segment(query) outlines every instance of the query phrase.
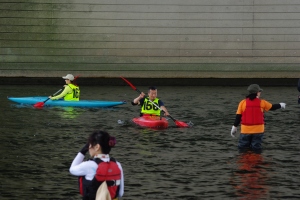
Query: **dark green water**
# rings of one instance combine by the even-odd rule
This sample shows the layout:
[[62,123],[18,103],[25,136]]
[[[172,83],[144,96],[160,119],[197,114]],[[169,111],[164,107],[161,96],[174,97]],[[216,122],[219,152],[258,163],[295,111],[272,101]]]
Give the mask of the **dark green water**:
[[[81,87],[81,99],[126,100],[127,104],[113,108],[104,109],[54,108],[36,109],[32,107],[21,106],[7,100],[6,96],[47,96],[58,90],[57,86],[0,86],[1,119],[0,132],[1,145],[0,150],[0,199],[80,199],[76,177],[70,175],[68,170],[73,159],[84,144],[88,135],[95,129],[101,129],[106,130],[117,138],[117,146],[112,150],[111,155],[121,162],[124,170],[125,182],[125,191],[123,199],[242,199],[295,199],[300,198],[299,186],[300,182],[300,148],[299,127],[300,111],[297,102],[298,90],[293,87],[263,87],[264,91],[261,97],[273,103],[286,102],[288,107],[284,110],[271,111],[266,113],[266,129],[262,154],[239,153],[237,149],[237,138],[231,138],[230,133],[238,103],[246,94],[246,87],[159,87],[158,96],[163,100],[171,115],[179,120],[187,122],[192,121],[195,126],[185,129],[176,128],[172,120],[169,120],[170,128],[161,131],[138,128],[129,122],[132,118],[138,116],[139,108],[131,106],[130,101],[139,95],[128,86],[104,87]],[[146,92],[146,87],[142,86],[137,88]],[[125,125],[117,124],[118,120],[124,121]]]

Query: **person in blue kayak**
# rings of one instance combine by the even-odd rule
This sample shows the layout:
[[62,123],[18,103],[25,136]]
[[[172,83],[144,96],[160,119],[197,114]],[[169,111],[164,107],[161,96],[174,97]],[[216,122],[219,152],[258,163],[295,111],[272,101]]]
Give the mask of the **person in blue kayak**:
[[[116,142],[115,137],[111,136],[105,131],[94,131],[88,138],[87,144],[79,151],[77,155],[74,159],[71,165],[69,170],[72,175],[78,176],[79,180],[79,187],[80,193],[83,197],[84,200],[92,200],[97,199],[104,196],[109,198],[115,200],[123,196],[124,192],[124,179],[123,170],[121,164],[115,159],[109,155],[111,148],[115,146]],[[88,151],[91,159],[84,161],[85,155]]]
[[251,84],[247,89],[249,93],[239,104],[236,113],[236,118],[231,130],[231,136],[235,138],[235,134],[237,131],[237,127],[241,122],[241,133],[239,137],[238,147],[240,150],[244,150],[251,149],[257,151],[261,151],[261,144],[263,140],[265,124],[264,116],[264,112],[266,111],[280,109],[280,108],[285,109],[286,105],[285,103],[272,104],[265,100],[260,98],[262,91],[263,91],[258,84]]
[[[164,105],[163,101],[157,98],[157,93],[158,95],[157,88],[154,86],[150,86],[148,92],[148,97],[145,97],[145,95],[142,91],[141,94],[139,96],[132,101],[132,105],[141,105],[141,111],[140,116],[146,115],[153,115],[160,116],[161,114],[161,113],[160,109],[164,111],[164,115],[166,116],[170,115]],[[152,104],[156,104],[156,106],[154,105]]]
[[67,74],[66,76],[62,77],[65,81],[66,85],[64,85],[64,89],[62,93],[54,97],[50,96],[48,97],[52,100],[57,100],[62,98],[66,101],[79,101],[80,94],[80,90],[78,85],[75,82],[76,78],[71,74]]

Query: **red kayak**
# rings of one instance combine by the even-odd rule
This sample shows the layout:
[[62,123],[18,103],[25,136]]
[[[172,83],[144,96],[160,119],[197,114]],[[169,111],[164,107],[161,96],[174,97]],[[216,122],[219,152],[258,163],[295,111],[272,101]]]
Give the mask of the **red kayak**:
[[142,127],[152,128],[157,129],[164,129],[168,128],[168,121],[167,119],[163,117],[161,118],[158,116],[141,116],[143,117],[133,118],[132,120],[134,123]]

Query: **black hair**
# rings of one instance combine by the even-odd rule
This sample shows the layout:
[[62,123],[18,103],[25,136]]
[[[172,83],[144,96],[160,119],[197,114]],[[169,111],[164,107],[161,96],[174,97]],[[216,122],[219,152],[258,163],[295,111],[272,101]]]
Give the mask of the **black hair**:
[[151,90],[155,90],[158,89],[154,86],[150,86],[149,88],[149,92]]
[[248,95],[245,97],[251,99],[249,100],[253,100],[257,97],[257,93],[252,93]]
[[115,146],[116,142],[116,141],[115,137],[109,135],[107,132],[103,131],[95,131],[89,136],[88,141],[90,145],[91,143],[91,146],[94,146],[98,144],[101,146],[101,150],[103,154],[110,154],[108,153],[112,150],[110,149]]
[[72,82],[71,80],[70,80],[73,85],[78,86],[76,79],[79,77],[77,75]]

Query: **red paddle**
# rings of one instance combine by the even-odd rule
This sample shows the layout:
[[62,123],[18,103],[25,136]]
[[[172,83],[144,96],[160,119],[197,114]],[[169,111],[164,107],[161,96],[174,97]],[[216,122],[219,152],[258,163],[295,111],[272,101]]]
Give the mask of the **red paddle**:
[[[181,127],[190,127],[187,123],[180,121],[179,121],[175,119],[170,115],[167,116],[169,117],[175,122],[176,126]],[[122,79],[130,86],[131,86],[132,89],[136,91],[140,94],[141,94],[141,91],[140,91],[131,83],[126,79],[125,78],[121,76]],[[158,107],[154,102],[149,99],[149,101],[161,111],[164,112],[161,108]]]
[[[47,98],[46,100],[42,102],[36,102],[38,103],[34,104],[34,107],[39,108],[43,107],[45,103],[46,102],[51,98]],[[54,96],[62,90],[61,88],[60,90],[59,90],[55,93],[51,96]]]

